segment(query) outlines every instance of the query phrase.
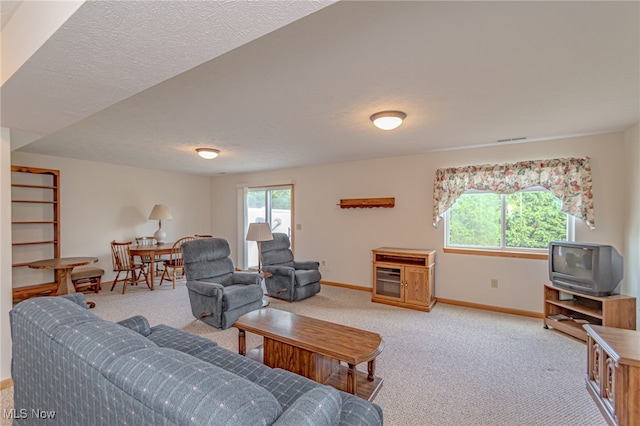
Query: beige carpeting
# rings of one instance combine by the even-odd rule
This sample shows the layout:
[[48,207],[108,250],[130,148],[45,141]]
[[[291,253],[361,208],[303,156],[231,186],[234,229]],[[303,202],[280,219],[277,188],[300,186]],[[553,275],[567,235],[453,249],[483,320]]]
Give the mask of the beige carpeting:
[[[555,331],[542,329],[542,320],[441,304],[437,304],[432,312],[426,313],[369,302],[370,293],[324,285],[318,295],[300,302],[290,303],[270,298],[270,307],[377,332],[384,338],[385,348],[378,358],[377,374],[384,379],[384,385],[375,400],[383,409],[386,425],[442,425],[597,426],[606,424],[585,389],[586,348],[584,343]],[[117,321],[139,313],[146,316],[152,325],[163,323],[206,337],[233,351],[237,351],[237,330],[232,329],[220,331],[192,318],[185,282],[180,280],[175,290],[166,284],[152,292],[144,287],[131,287],[124,296],[116,289],[113,293],[106,288],[98,295],[87,294],[87,298],[96,302],[94,313],[107,320]],[[12,407],[11,390],[2,392],[3,408]],[[261,338],[248,333],[247,344],[249,348],[260,344]]]

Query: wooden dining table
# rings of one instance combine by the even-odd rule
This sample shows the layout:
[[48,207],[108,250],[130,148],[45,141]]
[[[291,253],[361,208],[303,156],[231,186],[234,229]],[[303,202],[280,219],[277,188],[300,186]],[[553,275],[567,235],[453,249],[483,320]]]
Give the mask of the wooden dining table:
[[130,247],[130,254],[133,256],[137,256],[141,257],[148,256],[149,260],[149,267],[150,289],[154,291],[155,270],[156,256],[166,255],[170,255],[172,251],[173,242],[167,242],[163,243],[160,243],[144,245],[136,245]]
[[[62,257],[60,258],[55,258],[47,259],[31,262],[28,265],[29,268],[38,269],[51,269],[55,270],[58,287],[56,293],[57,296],[76,292],[71,279],[71,274],[74,268],[76,267],[98,262],[98,258],[94,257]],[[96,305],[92,302],[87,302],[91,308]]]

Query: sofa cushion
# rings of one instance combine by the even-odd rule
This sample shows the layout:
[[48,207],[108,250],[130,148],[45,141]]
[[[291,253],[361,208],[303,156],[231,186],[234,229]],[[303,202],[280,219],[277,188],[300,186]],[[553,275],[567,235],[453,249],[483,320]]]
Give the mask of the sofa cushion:
[[223,311],[230,311],[262,299],[263,293],[262,287],[256,284],[251,285],[241,284],[236,285],[231,285],[225,288],[223,295]]
[[110,322],[100,320],[96,321],[65,324],[53,332],[53,340],[60,343],[69,351],[102,372],[119,356],[140,349],[155,347],[154,343],[132,330]]
[[74,268],[74,269],[71,275],[71,279],[73,281],[82,279],[91,278],[102,277],[105,271],[103,269],[95,267],[90,267],[86,268]]
[[276,399],[264,389],[245,379],[173,349],[156,347],[132,352],[116,359],[103,375],[116,386],[154,411],[163,413],[166,417],[177,424],[228,425],[243,425],[272,424],[283,411]]
[[294,267],[294,258],[292,252],[287,249],[283,250],[272,251],[267,253],[263,252],[263,256],[262,258],[265,266],[277,266]]
[[[227,285],[230,278],[226,277],[234,271],[234,267],[233,262],[229,256],[231,252],[230,246],[226,240],[219,238],[194,239],[181,245],[185,264],[186,281],[200,280],[205,281],[217,282],[223,285]],[[210,280],[215,277],[221,277],[218,279]]]
[[340,411],[342,403],[342,399],[338,391],[330,387],[323,385],[308,391],[295,401],[278,419],[275,425],[280,426],[298,426],[302,425],[319,426],[329,426],[338,424],[340,417]]
[[319,271],[315,270],[296,270],[295,273],[296,277],[296,281],[299,287],[300,287],[316,282],[320,281],[321,275]]
[[272,370],[270,367],[246,357],[220,347],[208,348],[198,353],[191,354],[199,359],[238,375],[253,382],[257,382],[261,378]]
[[[213,283],[219,284],[225,287],[231,285],[235,284],[234,279],[233,281],[234,273],[232,272],[223,272],[223,273],[211,275],[210,276],[201,278],[200,281],[208,282]],[[213,261],[205,267],[209,268],[212,267],[216,267],[213,263],[224,263],[233,269],[233,265],[231,259],[225,259],[221,260]],[[218,266],[218,268],[222,268],[222,266]]]
[[171,348],[192,355],[194,355],[208,349],[213,348],[218,346],[216,342],[163,324],[152,327],[147,338],[160,347]]
[[257,384],[263,387],[275,396],[284,410],[286,410],[300,397],[307,392],[321,385],[307,378],[282,369],[272,369],[256,381]]

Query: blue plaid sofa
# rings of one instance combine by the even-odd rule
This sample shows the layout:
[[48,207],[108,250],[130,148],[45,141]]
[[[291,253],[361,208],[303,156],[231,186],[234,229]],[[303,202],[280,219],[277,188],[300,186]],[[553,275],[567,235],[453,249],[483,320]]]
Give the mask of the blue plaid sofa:
[[145,317],[137,316],[115,323],[102,320],[87,309],[83,293],[76,293],[68,296],[32,298],[18,304],[10,312],[12,340],[12,376],[14,384],[14,425],[46,424],[73,425],[285,425],[383,425],[382,409],[375,404],[317,383],[287,371],[271,368],[218,346],[215,342],[165,325],[151,327]]

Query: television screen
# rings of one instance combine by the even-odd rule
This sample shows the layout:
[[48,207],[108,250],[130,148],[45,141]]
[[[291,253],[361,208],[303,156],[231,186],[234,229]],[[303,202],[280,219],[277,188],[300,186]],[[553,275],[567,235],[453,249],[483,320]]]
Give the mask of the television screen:
[[552,265],[552,270],[555,272],[579,278],[590,279],[593,277],[593,250],[589,248],[561,246],[553,246]]

